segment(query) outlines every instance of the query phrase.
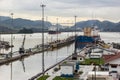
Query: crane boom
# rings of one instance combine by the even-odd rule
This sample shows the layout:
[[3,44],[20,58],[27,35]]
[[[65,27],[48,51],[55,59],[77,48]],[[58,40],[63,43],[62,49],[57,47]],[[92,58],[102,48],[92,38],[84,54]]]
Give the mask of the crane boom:
[[24,35],[24,36],[21,48],[24,48],[25,41],[26,37],[26,35]]
[[22,45],[19,49],[19,53],[22,54],[26,53],[25,52],[24,46],[26,37],[26,36],[25,34],[23,40]]

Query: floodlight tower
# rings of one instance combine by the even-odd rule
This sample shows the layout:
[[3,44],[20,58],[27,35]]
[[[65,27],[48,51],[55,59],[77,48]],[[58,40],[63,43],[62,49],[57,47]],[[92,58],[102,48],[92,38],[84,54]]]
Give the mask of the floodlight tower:
[[42,4],[40,5],[42,9],[42,70],[44,76],[45,67],[44,60],[44,9],[46,5]]

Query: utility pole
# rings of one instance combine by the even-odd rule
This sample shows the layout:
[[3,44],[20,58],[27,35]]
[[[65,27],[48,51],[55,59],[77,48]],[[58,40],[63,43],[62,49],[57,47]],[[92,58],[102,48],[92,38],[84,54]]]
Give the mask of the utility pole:
[[43,4],[41,5],[40,5],[42,9],[42,70],[44,76],[45,67],[44,60],[44,7],[47,6]]

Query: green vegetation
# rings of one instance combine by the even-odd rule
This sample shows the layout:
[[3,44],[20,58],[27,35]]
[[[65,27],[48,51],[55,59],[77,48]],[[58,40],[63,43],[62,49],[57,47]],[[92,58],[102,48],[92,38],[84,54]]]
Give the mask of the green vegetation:
[[49,76],[50,75],[45,75],[43,76],[42,76],[36,80],[46,80]]
[[64,61],[63,64],[66,64],[67,62],[68,61]]
[[52,80],[74,80],[74,78],[66,78],[58,76],[57,76]]
[[82,74],[83,72],[84,71],[79,71],[79,74]]
[[89,65],[93,63],[94,64],[100,65],[104,64],[104,61],[101,57],[100,59],[96,58],[92,59],[94,58],[90,59],[84,59],[86,60],[80,63],[83,64]]

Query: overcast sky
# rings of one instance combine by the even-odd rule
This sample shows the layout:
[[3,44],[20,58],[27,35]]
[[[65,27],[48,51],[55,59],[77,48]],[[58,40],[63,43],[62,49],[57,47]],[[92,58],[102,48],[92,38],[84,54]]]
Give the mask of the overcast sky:
[[59,20],[59,22],[63,22],[67,21],[71,22],[75,19],[74,18],[73,16],[75,15],[79,16],[77,17],[77,21],[92,19],[107,20],[113,21],[115,22],[119,22],[120,20],[120,0],[42,0],[44,1],[40,0],[0,0],[0,15],[6,16],[10,16],[10,13],[13,12],[15,18],[25,18],[30,19],[37,20],[41,19],[41,9],[40,4],[44,3],[46,5],[45,10],[45,16],[47,16],[48,21],[55,22],[57,17]]

